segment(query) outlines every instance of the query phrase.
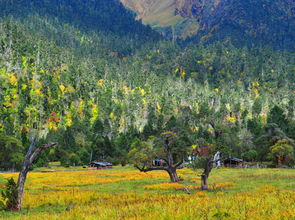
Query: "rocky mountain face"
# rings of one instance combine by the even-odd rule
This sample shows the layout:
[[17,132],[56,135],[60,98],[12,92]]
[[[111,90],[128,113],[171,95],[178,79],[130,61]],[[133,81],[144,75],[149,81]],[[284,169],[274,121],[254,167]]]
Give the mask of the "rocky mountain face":
[[141,19],[143,23],[152,25],[154,27],[164,27],[176,25],[179,22],[185,19],[185,18],[179,15],[175,14],[175,0],[120,0],[126,7],[132,10],[137,13],[137,19]]
[[[173,13],[166,13],[166,16],[153,17],[161,24],[161,19],[167,19],[167,16],[174,17],[180,17],[183,19],[178,19],[176,23],[167,23],[165,27],[175,27],[182,31],[189,29],[193,36],[191,38],[208,42],[216,40],[227,40],[237,44],[249,45],[258,44],[266,44],[281,48],[289,48],[294,46],[295,30],[295,0],[278,0],[274,1],[270,0],[160,0],[121,0],[123,4],[138,13],[139,18],[143,19],[144,23],[153,24],[147,20],[144,19],[157,10],[161,10],[164,16],[165,7],[159,7],[160,4],[164,4],[169,5],[170,9],[173,8]],[[194,27],[190,27],[193,23]]]

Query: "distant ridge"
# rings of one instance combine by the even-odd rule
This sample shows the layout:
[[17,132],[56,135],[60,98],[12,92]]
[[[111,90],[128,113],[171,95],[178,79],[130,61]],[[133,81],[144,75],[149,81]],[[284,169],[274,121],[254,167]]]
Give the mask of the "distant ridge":
[[143,23],[150,24],[155,28],[162,27],[161,31],[165,32],[169,29],[172,35],[188,38],[192,40],[200,41],[209,43],[216,40],[225,41],[229,41],[237,45],[269,45],[276,48],[285,48],[290,49],[294,48],[295,30],[295,2],[292,0],[279,0],[275,1],[263,0],[172,0],[163,0],[159,1],[153,0],[120,0],[125,6],[137,12],[138,18],[143,20]]

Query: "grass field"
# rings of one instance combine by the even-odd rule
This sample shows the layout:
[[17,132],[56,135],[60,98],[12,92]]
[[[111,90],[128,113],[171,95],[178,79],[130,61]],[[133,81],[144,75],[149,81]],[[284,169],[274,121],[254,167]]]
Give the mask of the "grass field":
[[[21,213],[0,212],[1,219],[289,219],[295,219],[295,170],[287,169],[214,169],[209,179],[210,191],[204,193],[200,189],[200,181],[196,174],[202,172],[186,169],[178,170],[183,181],[178,184],[170,184],[168,174],[158,171],[147,173],[142,173],[130,167],[116,167],[110,170],[76,170],[70,169],[47,173],[37,172],[30,172],[27,181],[23,209]],[[4,188],[5,179],[12,177],[17,178],[17,174],[3,173],[0,176],[0,188]],[[184,186],[190,190],[192,194],[187,194],[183,191]]]

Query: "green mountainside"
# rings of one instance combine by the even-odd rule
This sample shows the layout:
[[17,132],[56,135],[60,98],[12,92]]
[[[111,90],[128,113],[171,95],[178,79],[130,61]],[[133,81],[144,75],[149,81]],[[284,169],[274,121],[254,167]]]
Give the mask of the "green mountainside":
[[[88,1],[79,0],[81,1],[61,0],[62,1],[28,0],[17,1],[0,0],[0,18],[10,17],[24,23],[30,30],[38,34],[41,33],[45,36],[55,40],[57,44],[64,42],[68,42],[71,37],[71,44],[75,45],[86,41],[86,35],[96,34],[98,36],[93,38],[97,41],[101,41],[102,47],[105,47],[113,52],[119,52],[125,54],[135,51],[132,48],[137,48],[146,43],[159,40],[159,35],[146,26],[135,20],[135,15],[131,12],[125,9],[122,4],[114,0],[108,1],[104,0]],[[66,33],[71,31],[76,33]],[[120,43],[124,41],[124,46]]]
[[[33,136],[38,137],[38,144],[56,140],[59,144],[57,148],[46,151],[36,162],[36,166],[46,165],[50,161],[61,161],[64,166],[88,164],[91,157],[95,160],[107,160],[117,164],[125,164],[129,162],[128,152],[133,148],[144,145],[151,136],[158,137],[164,132],[171,131],[177,134],[177,146],[181,153],[189,152],[192,146],[204,147],[208,146],[225,154],[242,158],[249,161],[265,161],[273,166],[278,165],[272,146],[294,146],[295,132],[295,98],[294,53],[289,50],[274,50],[269,47],[236,47],[226,40],[205,45],[195,43],[183,44],[162,38],[157,32],[135,20],[135,15],[116,0],[69,1],[65,0],[48,1],[42,0],[26,1],[0,0],[0,139],[3,146],[13,146],[12,136],[20,141],[16,145],[23,155]],[[0,147],[0,168],[19,167],[22,157]],[[289,165],[294,162],[294,155],[286,148],[284,164]],[[15,158],[8,161],[2,158]]]

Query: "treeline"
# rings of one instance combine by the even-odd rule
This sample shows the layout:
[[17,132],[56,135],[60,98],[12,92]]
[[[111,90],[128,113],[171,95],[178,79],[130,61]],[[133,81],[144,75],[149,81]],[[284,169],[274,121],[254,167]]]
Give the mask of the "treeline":
[[157,137],[168,131],[173,131],[178,137],[178,148],[189,154],[192,148],[209,146],[215,150],[221,150],[225,155],[240,157],[249,161],[267,161],[273,165],[292,165],[294,161],[295,118],[295,87],[294,66],[291,65],[293,53],[285,51],[275,51],[268,48],[236,48],[226,43],[216,43],[208,46],[190,45],[184,48],[172,42],[162,40],[146,41],[137,47],[137,38],[112,38],[113,34],[103,31],[89,32],[72,25],[66,25],[61,21],[44,18],[35,15],[23,21],[13,18],[0,22],[0,167],[5,169],[18,168],[33,136],[37,136],[39,144],[50,141],[57,141],[59,146],[42,154],[37,162],[37,166],[45,165],[50,161],[61,161],[63,165],[80,165],[87,164],[92,160],[107,160],[117,164],[125,164],[129,162],[128,153],[133,145],[137,145],[153,136]]

